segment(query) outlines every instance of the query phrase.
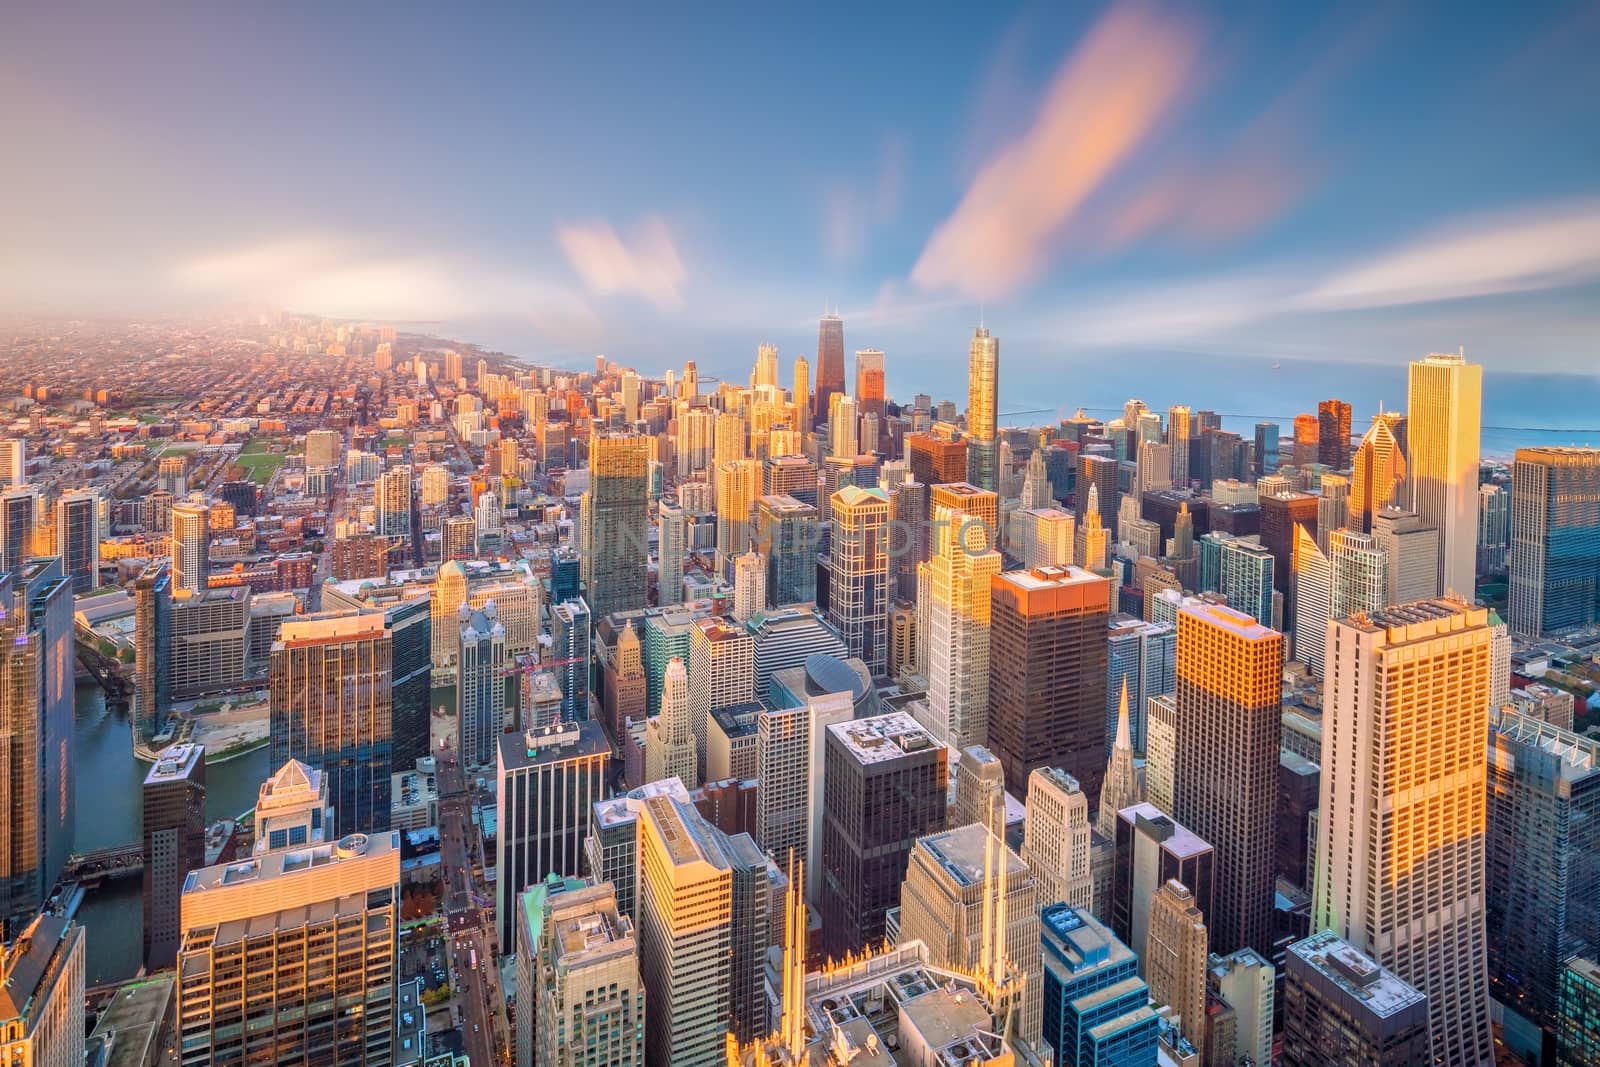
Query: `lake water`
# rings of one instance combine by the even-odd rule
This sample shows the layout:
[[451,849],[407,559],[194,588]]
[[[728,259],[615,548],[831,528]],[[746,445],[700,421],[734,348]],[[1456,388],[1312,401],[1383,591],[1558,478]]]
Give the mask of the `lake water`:
[[[127,712],[108,708],[102,691],[91,681],[80,679],[75,696],[76,850],[81,852],[139,842],[142,838],[142,782],[149,767],[132,756]],[[139,879],[108,881],[88,895],[77,914],[86,931],[86,983],[92,985],[129,978],[139,970],[142,952],[142,887]],[[263,748],[228,761],[207,765],[207,821],[235,817],[254,806],[257,790],[268,773],[268,750]]]

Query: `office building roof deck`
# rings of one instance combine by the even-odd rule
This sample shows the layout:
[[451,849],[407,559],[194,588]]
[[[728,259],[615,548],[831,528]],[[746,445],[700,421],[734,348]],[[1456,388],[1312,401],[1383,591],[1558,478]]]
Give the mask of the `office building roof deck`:
[[851,754],[862,764],[880,763],[942,746],[906,712],[892,712],[887,714],[830,725],[827,729],[840,740]]
[[1387,1018],[1425,1001],[1426,996],[1331,932],[1324,931],[1289,946],[1287,951],[1304,962],[1346,993],[1360,1001],[1377,1017]]

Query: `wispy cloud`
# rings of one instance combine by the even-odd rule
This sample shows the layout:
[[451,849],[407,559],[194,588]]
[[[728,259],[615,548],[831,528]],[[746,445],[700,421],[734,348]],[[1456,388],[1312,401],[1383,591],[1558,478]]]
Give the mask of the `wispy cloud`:
[[865,250],[871,231],[892,223],[900,211],[906,180],[906,141],[901,135],[884,137],[879,147],[876,169],[868,182],[840,182],[830,185],[823,194],[823,234],[824,250],[830,260],[836,263],[849,263],[859,258]]
[[1190,24],[1157,15],[1145,8],[1124,4],[1111,8],[1058,71],[1031,128],[979,172],[954,213],[934,232],[912,271],[912,280],[925,289],[952,288],[979,300],[1007,296],[1038,275],[1047,262],[1052,239],[1100,186],[1141,144],[1182,99],[1199,54],[1199,36]]
[[628,239],[624,239],[609,222],[601,220],[565,225],[558,228],[557,238],[569,261],[587,287],[597,294],[623,294],[640,296],[661,308],[680,307],[686,271],[667,223],[657,215],[641,218]]
[[1454,224],[1399,245],[1382,254],[1339,271],[1309,289],[1296,303],[1308,310],[1340,310],[1432,302],[1562,287],[1600,278],[1600,199],[1562,204],[1518,214]]

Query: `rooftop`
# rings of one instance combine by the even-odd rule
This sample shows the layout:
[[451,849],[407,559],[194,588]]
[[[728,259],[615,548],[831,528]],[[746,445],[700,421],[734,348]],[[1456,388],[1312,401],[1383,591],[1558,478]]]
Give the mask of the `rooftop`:
[[165,750],[151,767],[145,779],[145,786],[189,778],[197,766],[203,762],[204,750],[202,745],[185,743],[171,746]]
[[[927,851],[961,888],[982,884],[986,849],[995,839],[986,827],[975,823],[921,838],[915,846]],[[1015,852],[998,842],[1006,857],[1007,882],[1013,877],[1027,874],[1028,867]]]
[[1386,1018],[1426,1001],[1425,995],[1403,981],[1330,931],[1325,931],[1289,946],[1287,951],[1350,995],[1363,1002],[1375,1016]]
[[941,748],[937,741],[906,712],[892,712],[883,715],[830,725],[828,729],[861,764],[874,764],[900,758],[927,750]]
[[66,918],[50,914],[40,914],[16,938],[0,958],[3,968],[0,983],[0,1021],[26,1019],[34,1008],[33,999],[49,983],[48,978],[53,967],[58,967],[57,949],[65,943],[73,924]]
[[1213,851],[1212,845],[1168,816],[1153,804],[1147,801],[1119,810],[1119,815],[1123,820],[1134,824],[1162,843],[1163,849],[1176,857],[1187,858]]
[[997,579],[1026,590],[1039,590],[1106,582],[1105,578],[1076,566],[1047,567],[1003,572]]
[[97,1021],[90,1039],[91,1058],[97,1042],[107,1045],[103,1067],[141,1067],[152,1058],[152,1047],[158,1039],[173,997],[175,984],[172,975],[162,975],[154,978],[133,982],[118,989],[110,1003]]
[[185,896],[210,890],[267,882],[290,877],[362,857],[379,857],[390,852],[398,853],[400,845],[398,831],[373,835],[351,834],[334,843],[259,853],[246,860],[203,868],[189,872],[182,888]]
[[542,730],[499,734],[498,739],[500,764],[507,772],[609,752],[610,746],[599,721],[586,720],[578,722],[559,723]]

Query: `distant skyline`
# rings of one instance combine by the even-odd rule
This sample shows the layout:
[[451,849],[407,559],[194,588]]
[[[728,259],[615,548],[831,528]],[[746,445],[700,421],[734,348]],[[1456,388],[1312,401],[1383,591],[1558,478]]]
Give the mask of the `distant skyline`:
[[533,360],[580,367],[598,351],[644,369],[696,361],[723,374],[749,369],[759,340],[814,360],[817,316],[836,305],[845,319],[845,349],[883,348],[891,392],[944,391],[964,374],[967,337],[981,315],[1002,340],[1001,408],[1059,372],[1055,403],[1091,402],[1081,376],[1101,356],[1390,363],[1461,345],[1490,372],[1592,373],[1600,361],[1600,141],[1600,5],[1270,7],[1116,4],[950,8],[933,20],[851,6],[790,12],[480,12],[468,17],[374,5],[137,9],[113,5],[10,11],[0,49],[0,139],[8,148],[0,210],[0,312],[149,312],[271,305],[333,316],[414,321]]

